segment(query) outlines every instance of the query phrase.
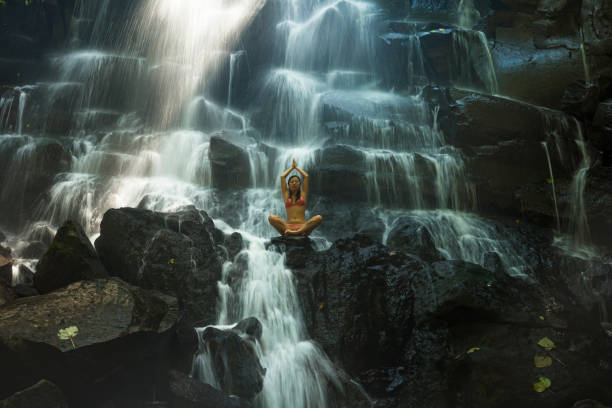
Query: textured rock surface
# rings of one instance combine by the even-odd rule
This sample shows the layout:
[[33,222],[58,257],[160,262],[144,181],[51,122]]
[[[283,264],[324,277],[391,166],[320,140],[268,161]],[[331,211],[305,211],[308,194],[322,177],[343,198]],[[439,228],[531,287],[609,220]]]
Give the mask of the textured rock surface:
[[[500,271],[490,271],[476,265],[460,261],[424,262],[400,252],[393,252],[361,235],[339,241],[328,250],[310,256],[304,268],[295,269],[300,298],[309,332],[319,342],[334,361],[358,379],[381,406],[439,406],[443,407],[506,406],[520,400],[524,405],[537,402],[539,406],[556,407],[564,401],[577,401],[585,388],[591,395],[604,401],[612,397],[603,379],[608,374],[612,355],[607,347],[609,342],[599,325],[589,296],[572,277],[572,272],[589,267],[593,276],[609,277],[611,272],[603,264],[593,264],[550,252],[539,252],[546,258],[531,280],[513,278]],[[546,335],[558,345],[551,353],[555,359],[551,367],[541,370],[534,366],[533,356],[547,353],[536,343]],[[530,390],[540,376],[548,376],[556,386],[555,393],[538,394],[519,390]],[[595,289],[607,297],[606,285]],[[579,351],[572,344],[584,344]],[[574,287],[573,293],[568,293],[567,287]]]
[[252,406],[245,400],[235,396],[229,396],[220,391],[208,384],[202,382],[178,371],[173,371],[169,372],[170,389],[173,395],[171,401],[172,407],[181,408],[247,408]]
[[[201,346],[210,357],[215,371],[215,375],[222,390],[227,393],[237,395],[245,399],[250,400],[262,390],[264,380],[265,370],[261,365],[255,351],[253,344],[243,339],[233,330],[220,330],[213,327],[206,327],[202,333]],[[242,328],[246,329],[246,326],[252,326],[252,322],[243,322]],[[261,332],[261,326],[254,330]]]
[[127,284],[119,279],[99,279],[88,281],[81,281],[45,295],[22,298],[0,308],[0,334],[4,336],[12,335],[47,343],[65,351],[73,349],[70,340],[61,340],[58,336],[58,330],[75,325],[79,330],[78,335],[74,340],[77,347],[82,347],[92,344],[106,342],[136,332],[162,332],[169,329],[178,320],[178,309],[175,298],[156,292],[144,290]]
[[77,281],[103,278],[108,276],[106,271],[100,261],[93,246],[79,224],[67,220],[58,231],[51,245],[37,265],[33,283],[40,293],[46,293]]
[[94,243],[103,263],[111,275],[118,276],[135,285],[158,290],[178,298],[187,331],[197,324],[203,326],[214,322],[216,302],[216,283],[220,278],[222,264],[224,260],[216,250],[217,246],[224,243],[224,237],[206,214],[192,208],[172,214],[159,213],[138,209],[124,208],[107,211],[102,221],[100,237]]
[[18,392],[6,399],[0,401],[0,407],[5,408],[23,408],[34,407],[57,408],[68,408],[68,405],[61,390],[54,384],[47,380],[41,380],[27,389]]

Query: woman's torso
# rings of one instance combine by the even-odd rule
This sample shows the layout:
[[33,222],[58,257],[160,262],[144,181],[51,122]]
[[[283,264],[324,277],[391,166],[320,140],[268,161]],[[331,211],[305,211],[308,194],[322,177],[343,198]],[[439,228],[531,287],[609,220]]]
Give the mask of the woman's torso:
[[304,197],[300,195],[300,198],[294,202],[291,198],[286,198],[285,202],[287,221],[288,224],[301,224],[305,223],[305,207],[306,201]]

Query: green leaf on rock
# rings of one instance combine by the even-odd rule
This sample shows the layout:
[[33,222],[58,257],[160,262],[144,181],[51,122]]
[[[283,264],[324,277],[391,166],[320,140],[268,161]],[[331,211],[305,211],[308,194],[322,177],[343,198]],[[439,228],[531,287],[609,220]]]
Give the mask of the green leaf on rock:
[[534,383],[533,385],[534,391],[538,392],[542,392],[544,391],[551,386],[552,383],[551,380],[545,377],[540,377],[538,382]]
[[478,347],[474,347],[470,348],[467,352],[469,354],[474,353],[472,352],[477,351],[481,349]]
[[552,360],[551,357],[547,356],[536,355],[535,357],[534,355],[534,363],[537,368],[542,368],[550,366],[552,364]]
[[75,326],[71,326],[64,329],[60,329],[58,332],[58,337],[63,340],[67,340],[73,337],[76,337],[78,333],[78,328]]
[[552,340],[547,337],[543,337],[545,338],[540,339],[538,343],[538,344],[546,350],[549,351],[555,348],[555,344]]

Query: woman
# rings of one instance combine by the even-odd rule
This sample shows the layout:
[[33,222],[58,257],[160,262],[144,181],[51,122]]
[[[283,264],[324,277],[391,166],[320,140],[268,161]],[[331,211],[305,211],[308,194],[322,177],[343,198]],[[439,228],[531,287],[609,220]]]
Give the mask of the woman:
[[[305,209],[309,183],[308,174],[298,167],[295,159],[293,159],[292,166],[281,175],[281,186],[282,194],[285,204],[287,216],[287,222],[283,221],[278,215],[270,215],[268,219],[270,223],[280,234],[285,236],[298,235],[308,236],[322,221],[322,215],[316,215],[306,222],[305,215]],[[286,177],[294,168],[303,176],[303,188],[301,185],[300,178],[296,175],[291,176],[288,182],[285,181]]]

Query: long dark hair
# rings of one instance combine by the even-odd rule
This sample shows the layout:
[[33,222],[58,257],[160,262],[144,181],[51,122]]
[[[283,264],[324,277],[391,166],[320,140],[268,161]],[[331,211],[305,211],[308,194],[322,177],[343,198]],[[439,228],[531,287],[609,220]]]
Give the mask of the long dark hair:
[[[299,176],[295,175],[293,175],[288,179],[287,183],[287,187],[289,192],[289,198],[292,199],[292,202],[295,202],[300,199],[301,195],[301,184],[302,182]],[[300,182],[300,188],[298,188],[297,193],[297,195],[295,201],[293,201],[292,196],[291,190],[289,188],[289,183],[292,179],[293,178],[297,178]]]

